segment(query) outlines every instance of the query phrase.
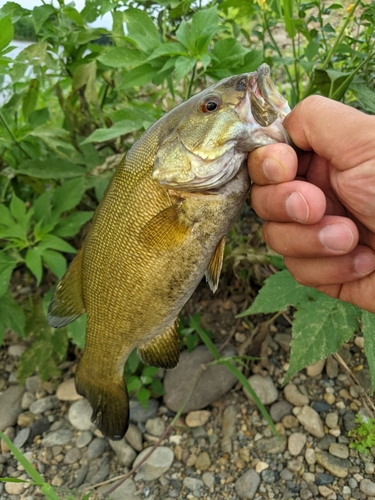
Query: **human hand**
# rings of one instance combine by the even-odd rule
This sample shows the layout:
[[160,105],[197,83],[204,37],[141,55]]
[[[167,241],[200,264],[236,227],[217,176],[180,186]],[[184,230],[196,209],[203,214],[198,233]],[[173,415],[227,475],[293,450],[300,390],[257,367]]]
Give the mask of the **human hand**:
[[272,249],[284,256],[286,265],[296,280],[303,285],[314,287],[334,298],[349,302],[369,311],[375,313],[375,118],[345,105],[320,96],[312,96],[299,103],[285,119],[284,125],[295,145],[302,150],[297,154],[290,146],[283,144],[274,144],[257,149],[249,155],[248,163],[250,175],[254,183],[251,192],[252,206],[259,216],[266,220],[263,229],[264,240]]

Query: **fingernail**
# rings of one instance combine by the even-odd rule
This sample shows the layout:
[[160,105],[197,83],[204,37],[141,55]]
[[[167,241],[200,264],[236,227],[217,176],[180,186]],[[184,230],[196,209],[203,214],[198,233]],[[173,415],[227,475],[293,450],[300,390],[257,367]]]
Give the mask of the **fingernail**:
[[344,224],[333,224],[323,228],[319,234],[319,239],[322,244],[326,249],[331,250],[344,252],[349,249],[353,242],[354,237],[352,231]]
[[267,157],[264,161],[262,166],[264,175],[271,181],[276,182],[282,182],[284,178],[284,173],[283,169],[281,165],[278,161],[271,157]]
[[286,201],[286,211],[289,216],[293,219],[299,222],[306,222],[308,218],[309,214],[309,208],[307,203],[305,199],[300,192],[297,191],[291,194]]
[[371,272],[375,269],[375,256],[370,254],[366,252],[367,253],[362,253],[356,256],[354,260],[354,268],[357,273],[361,275],[365,275],[370,273]]

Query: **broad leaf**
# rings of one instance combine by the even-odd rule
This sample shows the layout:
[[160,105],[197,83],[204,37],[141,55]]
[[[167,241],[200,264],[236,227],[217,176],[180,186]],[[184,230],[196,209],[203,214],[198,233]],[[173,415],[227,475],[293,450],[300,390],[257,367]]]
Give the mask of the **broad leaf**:
[[184,56],[180,56],[176,61],[175,66],[176,82],[178,83],[193,69],[197,62],[195,57],[193,58],[186,57]]
[[62,239],[56,236],[51,234],[47,234],[39,244],[37,248],[39,253],[46,249],[50,249],[68,253],[76,253],[76,249],[68,243]]
[[41,253],[38,248],[28,248],[25,259],[25,263],[27,267],[32,273],[36,278],[38,287],[42,279],[43,269],[42,264]]
[[0,19],[0,51],[2,51],[12,40],[14,35],[14,31],[13,26],[11,19],[11,16],[7,16]]
[[0,298],[7,291],[8,287],[12,274],[13,270],[17,265],[17,261],[3,252],[0,252]]
[[117,86],[117,90],[121,89],[124,90],[136,86],[140,86],[149,83],[152,79],[157,73],[154,67],[150,64],[144,64],[129,71],[125,74],[123,79],[121,83]]
[[66,327],[67,334],[73,344],[77,345],[82,351],[85,346],[86,324],[87,319],[87,315],[84,314],[78,318]]
[[65,272],[66,272],[67,266],[66,260],[62,254],[53,250],[45,249],[42,254],[43,261],[56,276],[60,279],[64,276]]
[[147,13],[143,10],[133,8],[129,8],[124,13],[124,17],[126,21],[128,33],[128,37],[135,42],[142,51],[147,52],[153,50],[156,46],[160,44],[160,37],[153,21]]
[[370,373],[371,383],[371,387],[370,392],[373,393],[375,386],[375,315],[363,310],[362,313],[362,329],[364,340],[364,348],[366,357],[368,362]]
[[359,103],[365,111],[375,114],[375,92],[363,84],[350,84],[350,88],[354,90],[356,94]]
[[70,210],[75,207],[81,200],[84,193],[84,180],[82,176],[80,178],[72,180],[65,181],[61,186],[55,189],[52,200],[53,206],[53,211],[58,213],[59,215],[66,211]]
[[194,14],[190,24],[183,20],[176,32],[176,37],[181,44],[188,49],[191,56],[205,53],[214,35],[219,29],[217,10],[216,6],[211,8],[199,11]]
[[142,121],[137,122],[133,120],[123,120],[113,125],[110,129],[104,129],[104,128],[96,130],[88,137],[81,144],[85,144],[93,142],[101,142],[110,140],[133,132],[142,128]]
[[115,68],[133,67],[142,64],[146,57],[141,51],[135,49],[131,49],[127,47],[115,47],[102,54],[98,57],[98,61],[107,66]]
[[[0,325],[8,328],[15,332],[22,337],[25,335],[25,317],[23,309],[13,298],[10,292],[8,290],[5,294],[0,297]],[[2,340],[0,337],[0,345],[2,344]]]
[[82,176],[85,175],[85,169],[66,160],[56,157],[51,157],[46,159],[30,160],[25,161],[15,170],[16,174],[22,174],[41,179],[64,179]]
[[42,5],[44,6],[34,7],[34,8],[32,12],[32,17],[34,24],[36,33],[38,33],[41,29],[42,28],[44,23],[48,20],[51,14],[55,13],[56,9],[51,5]]
[[67,238],[75,236],[80,230],[83,225],[91,219],[94,212],[92,211],[78,211],[74,212],[63,219],[56,225],[53,231],[55,235],[63,238]]

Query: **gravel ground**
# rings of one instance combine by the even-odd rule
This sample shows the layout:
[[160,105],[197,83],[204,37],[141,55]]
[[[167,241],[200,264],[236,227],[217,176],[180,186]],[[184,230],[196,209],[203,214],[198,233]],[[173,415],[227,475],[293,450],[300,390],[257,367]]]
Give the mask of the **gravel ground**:
[[[251,400],[223,366],[210,367],[198,383],[189,408],[160,446],[132,477],[111,493],[110,498],[120,500],[157,499],[180,499],[233,500],[257,498],[306,500],[315,498],[342,499],[375,499],[374,454],[360,454],[349,447],[348,431],[354,427],[355,413],[365,413],[361,388],[352,385],[347,374],[333,358],[307,368],[284,387],[282,383],[288,367],[290,333],[284,324],[276,324],[268,341],[268,371],[256,364],[248,380],[271,414],[280,435],[278,439]],[[0,353],[0,426],[46,480],[56,488],[62,499],[73,493],[78,498],[88,491],[95,491],[94,498],[114,485],[110,480],[123,475],[143,457],[164,432],[189,387],[185,382],[209,357],[204,346],[195,349],[190,355],[184,354],[177,369],[166,374],[164,380],[166,391],[163,401],[151,400],[146,411],[134,400],[131,407],[131,425],[125,439],[119,442],[107,441],[90,422],[91,409],[87,401],[76,394],[73,381],[75,362],[63,363],[63,378],[42,382],[37,376],[29,377],[23,387],[18,386],[14,375],[19,357],[25,348],[9,336]],[[357,337],[354,342],[343,347],[339,353],[365,388],[370,383],[363,353],[363,338]],[[0,484],[0,498],[14,500],[36,500],[43,497],[38,488],[20,483]],[[2,441],[0,459],[0,476],[27,479],[27,475]],[[223,354],[232,355],[246,339],[244,332],[237,332]]]

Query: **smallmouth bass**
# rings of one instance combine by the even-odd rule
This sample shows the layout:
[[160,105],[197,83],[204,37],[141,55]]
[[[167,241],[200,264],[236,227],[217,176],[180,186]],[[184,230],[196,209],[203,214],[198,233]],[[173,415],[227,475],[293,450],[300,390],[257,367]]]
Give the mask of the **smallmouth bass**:
[[264,63],[257,71],[226,78],[180,104],[150,127],[132,147],[119,165],[94,215],[88,235],[57,288],[49,308],[48,319],[53,328],[63,327],[87,311],[86,347],[77,368],[75,380],[78,393],[86,397],[93,408],[92,419],[104,435],[112,439],[122,439],[128,427],[129,417],[128,395],[123,375],[125,361],[135,347],[144,363],[167,369],[175,368],[179,360],[178,315],[205,274],[213,293],[217,289],[223,258],[226,235],[235,221],[250,187],[250,182],[245,163],[248,152],[258,147],[275,142],[289,142],[281,122],[289,111],[288,103],[277,91],[270,77],[269,67]]

